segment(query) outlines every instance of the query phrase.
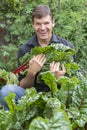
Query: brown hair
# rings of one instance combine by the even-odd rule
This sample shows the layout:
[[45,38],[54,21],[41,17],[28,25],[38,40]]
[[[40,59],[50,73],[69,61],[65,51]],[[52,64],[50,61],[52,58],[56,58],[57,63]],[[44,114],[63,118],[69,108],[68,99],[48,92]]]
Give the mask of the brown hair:
[[53,20],[53,15],[50,9],[47,5],[37,5],[39,6],[35,7],[32,13],[32,22],[34,22],[34,17],[41,18],[48,15],[49,14],[50,15],[52,20]]

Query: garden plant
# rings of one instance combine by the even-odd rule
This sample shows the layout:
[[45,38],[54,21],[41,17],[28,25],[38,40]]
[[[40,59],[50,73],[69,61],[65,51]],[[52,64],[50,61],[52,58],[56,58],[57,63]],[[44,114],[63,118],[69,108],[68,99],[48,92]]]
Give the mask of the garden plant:
[[[36,55],[42,53],[46,54],[47,60],[43,68],[40,72],[37,77],[37,82],[45,82],[49,87],[51,91],[47,92],[43,92],[37,93],[33,85],[30,89],[26,89],[26,95],[21,98],[18,103],[19,104],[15,104],[15,95],[14,93],[10,93],[5,99],[8,105],[9,109],[9,111],[5,111],[2,106],[0,110],[0,129],[3,130],[50,130],[80,130],[86,130],[87,116],[86,117],[87,111],[87,81],[84,75],[84,74],[81,73],[79,65],[74,61],[73,55],[75,55],[75,50],[61,44],[56,45],[54,43],[50,46],[42,48],[40,47],[36,47],[32,49],[31,53],[27,54],[22,58],[20,60],[22,64],[26,63],[27,61],[31,59],[33,55]],[[60,63],[65,65],[66,69],[66,75],[61,77],[60,77],[57,81],[52,73],[53,72],[48,71],[48,66],[51,61],[60,61]],[[12,72],[13,75],[10,82],[8,82],[10,78],[6,78],[9,73],[8,71],[7,74],[4,70],[0,70],[0,78],[2,78],[7,81],[6,84],[18,84],[16,74],[15,77],[13,73]],[[27,71],[27,70],[23,70],[19,72],[26,75]],[[14,82],[11,82],[13,78],[14,80],[15,78]]]

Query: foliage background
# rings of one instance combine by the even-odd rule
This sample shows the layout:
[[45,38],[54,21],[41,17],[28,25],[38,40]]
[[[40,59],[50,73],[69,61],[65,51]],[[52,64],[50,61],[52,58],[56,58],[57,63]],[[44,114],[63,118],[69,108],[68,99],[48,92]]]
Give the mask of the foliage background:
[[[34,33],[34,31],[31,24],[31,14],[33,7],[39,4],[48,4],[53,11],[56,24],[54,28],[54,32],[58,35],[63,37],[72,42],[74,45],[76,49],[77,55],[76,62],[80,64],[84,69],[85,70],[87,70],[87,59],[86,55],[87,53],[86,49],[87,41],[87,1],[85,0],[45,0],[32,0],[1,0],[0,3],[0,28],[5,30],[5,35],[4,37],[5,45],[2,45],[0,49],[0,68],[4,68],[8,71],[13,71],[17,66],[17,53],[19,46],[23,44],[28,40],[29,40]],[[87,103],[86,99],[87,95],[87,81],[84,81],[78,85],[78,80],[74,77],[70,79],[66,78],[66,80],[62,79],[60,79],[60,84],[62,81],[62,86],[58,94],[55,95],[61,101],[62,105],[62,109],[63,109],[68,112],[70,118],[72,122],[74,127],[78,124],[78,126],[82,128],[79,130],[82,130],[86,122],[86,126],[87,124]],[[27,125],[26,119],[27,120],[32,118],[32,116],[30,115],[36,116],[34,114],[38,115],[36,112],[38,112],[38,107],[42,106],[44,105],[42,101],[47,101],[47,105],[48,109],[47,112],[45,109],[45,116],[48,116],[48,111],[52,109],[51,108],[50,101],[53,107],[56,104],[60,102],[55,103],[56,100],[51,98],[50,100],[43,95],[38,95],[31,88],[31,91],[28,91],[23,101],[21,100],[19,105],[16,106],[13,99],[11,102],[11,98],[15,96],[13,95],[9,96],[8,99],[9,106],[11,111],[7,113],[6,111],[0,111],[0,120],[2,119],[4,120],[0,121],[1,125],[3,124],[4,129],[3,130],[7,128],[7,126],[10,127],[18,129],[23,125],[25,128],[25,121]],[[34,106],[35,104],[35,113],[34,110],[32,113],[32,106]],[[60,119],[59,125],[61,123],[63,123],[62,127],[65,124]],[[67,107],[67,103],[69,103],[67,108],[64,104],[66,104]],[[41,109],[41,113],[38,114],[42,114],[42,107]],[[29,108],[30,112],[29,114],[28,108]],[[35,93],[35,96],[33,96],[34,94]],[[30,106],[30,109],[29,107],[26,106]],[[47,76],[50,77],[52,76]],[[30,101],[31,98],[31,103]],[[68,108],[70,109],[65,109]],[[66,119],[65,122],[66,124]],[[19,122],[20,124],[17,123]]]
[[87,1],[85,0],[45,0],[47,1],[43,0],[19,0],[1,0],[0,3],[0,28],[4,29],[5,33],[4,39],[5,43],[6,44],[1,46],[0,55],[0,68],[3,68],[7,70],[8,71],[13,71],[16,67],[17,69],[17,53],[19,46],[23,44],[28,40],[31,38],[34,33],[31,22],[31,14],[33,7],[39,4],[45,4],[49,5],[53,12],[56,24],[54,28],[54,32],[58,35],[65,38],[73,43],[76,49],[77,56],[76,61],[78,63],[86,70],[87,70],[87,56],[86,58],[87,52],[87,28]]

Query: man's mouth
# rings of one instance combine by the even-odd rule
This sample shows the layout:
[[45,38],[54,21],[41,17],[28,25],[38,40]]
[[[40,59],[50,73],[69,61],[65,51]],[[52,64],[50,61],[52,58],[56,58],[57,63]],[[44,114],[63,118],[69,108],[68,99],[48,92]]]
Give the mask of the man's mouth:
[[40,35],[44,35],[43,36],[48,34],[46,33],[48,32],[43,32],[45,33],[40,33]]

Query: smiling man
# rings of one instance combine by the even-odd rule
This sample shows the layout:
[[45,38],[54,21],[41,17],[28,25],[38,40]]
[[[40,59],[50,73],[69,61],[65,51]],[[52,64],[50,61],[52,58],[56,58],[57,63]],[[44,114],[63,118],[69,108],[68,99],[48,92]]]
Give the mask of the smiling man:
[[48,14],[45,16],[44,17],[45,13],[42,18],[34,17],[33,15],[33,23],[32,24],[37,36],[38,42],[39,43],[41,47],[47,46],[50,42],[52,35],[52,29],[54,26],[54,22],[53,17],[50,17],[52,16]]
[[[59,44],[61,43],[72,48],[74,48],[72,44],[66,40],[60,37],[55,35],[52,30],[53,30],[54,24],[55,26],[53,15],[49,7],[45,5],[39,5],[33,10],[32,15],[32,25],[35,31],[35,35],[26,43],[21,46],[18,53],[18,58],[22,57],[26,53],[31,51],[31,49],[37,46],[45,47],[46,46],[50,45],[52,43]],[[20,86],[23,88],[28,88],[32,86],[36,86],[35,87],[38,92],[43,91],[49,91],[49,88],[44,84],[37,84],[35,79],[39,71],[40,71],[44,64],[46,60],[46,59],[45,55],[41,54],[34,57],[33,57],[29,63],[28,73],[27,73],[26,77],[22,77],[22,75],[19,75]],[[57,79],[61,76],[65,75],[66,71],[64,66],[62,66],[62,70],[59,70],[59,61],[58,63],[52,62],[49,67],[50,71],[52,71]],[[20,63],[19,64],[20,66]]]
[[[27,53],[31,51],[31,49],[37,46],[39,46],[43,47],[51,45],[51,43],[60,44],[62,43],[63,44],[72,48],[74,48],[74,46],[68,41],[63,38],[60,37],[55,35],[53,32],[53,28],[55,24],[54,21],[53,15],[49,7],[45,5],[39,5],[33,10],[32,15],[32,27],[33,27],[35,31],[35,35],[26,43],[22,45],[19,49],[18,54],[18,63],[20,67],[21,63],[19,61],[20,57],[22,57]],[[16,102],[18,102],[19,98],[21,98],[24,94],[25,96],[25,89],[34,86],[36,88],[37,92],[46,92],[50,91],[49,87],[43,83],[44,84],[40,84],[36,82],[36,78],[39,71],[40,73],[40,71],[44,65],[46,61],[46,59],[45,55],[41,54],[34,56],[29,62],[29,66],[27,75],[24,77],[23,75],[19,74],[19,86],[11,85],[10,86],[8,85],[3,87],[0,92],[1,101],[5,109],[5,110],[9,110],[8,109],[7,105],[4,99],[9,93],[10,92],[14,92],[16,95]],[[64,76],[66,72],[64,65],[62,65],[62,69],[60,71],[59,67],[60,63],[58,61],[57,63],[53,62],[52,62],[49,67],[49,70],[53,73],[57,80],[60,76]]]

